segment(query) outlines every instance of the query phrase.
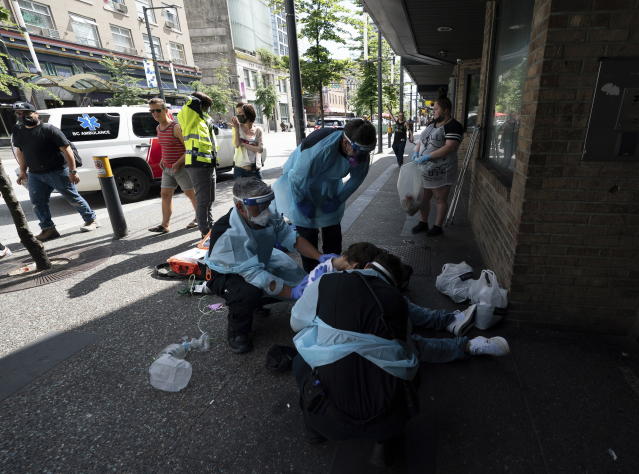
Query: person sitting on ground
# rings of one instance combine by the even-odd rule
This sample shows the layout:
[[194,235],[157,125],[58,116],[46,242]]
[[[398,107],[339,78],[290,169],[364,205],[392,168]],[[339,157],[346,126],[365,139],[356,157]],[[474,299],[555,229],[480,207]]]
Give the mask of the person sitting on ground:
[[[415,304],[405,297],[409,320],[414,328],[444,330],[456,336],[455,338],[426,338],[416,334],[412,335],[421,362],[438,363],[447,362],[465,358],[469,355],[481,355],[504,356],[510,352],[508,342],[502,337],[487,338],[480,336],[470,339],[464,336],[473,326],[476,309],[476,305],[472,304],[463,311],[426,308]],[[365,268],[370,262],[391,259],[389,265],[398,265],[396,271],[399,276],[397,282],[400,287],[405,274],[403,270],[401,261],[395,257],[387,257],[388,252],[370,243],[362,242],[351,245],[347,251],[341,256],[336,256],[320,264],[292,290],[292,296],[295,300],[300,298],[308,286],[317,280],[323,275],[331,272]]]
[[208,281],[205,292],[213,293],[224,298],[229,308],[227,338],[232,352],[245,353],[252,349],[250,335],[254,311],[262,307],[264,296],[283,298],[290,298],[292,288],[304,278],[305,272],[295,261],[283,252],[274,248],[276,242],[285,249],[299,251],[302,255],[323,261],[328,257],[324,257],[305,239],[297,234],[291,225],[286,224],[271,204],[275,197],[269,185],[256,178],[237,178],[233,187],[234,207],[224,216],[216,221],[211,231],[209,253],[203,261],[212,271],[212,279]]
[[415,391],[411,382],[416,374],[419,363],[416,355],[409,345],[407,305],[393,281],[401,277],[400,261],[395,257],[397,265],[388,265],[389,258],[367,264],[366,268],[342,272],[326,273],[309,285],[293,307],[290,321],[292,329],[298,333],[293,339],[298,352],[293,361],[293,370],[300,392],[300,404],[310,441],[357,439],[363,438],[383,442],[397,437],[402,433],[415,405]]
[[[175,190],[179,186],[193,205],[194,210],[197,209],[195,193],[191,179],[185,167],[185,151],[184,140],[179,123],[172,118],[164,100],[160,98],[153,98],[148,102],[150,114],[158,123],[156,128],[157,138],[161,148],[161,158],[160,165],[162,172],[160,191],[161,199],[162,221],[160,225],[147,229],[151,232],[167,234],[172,213],[172,201]],[[190,229],[197,227],[197,220],[195,217],[185,228]]]

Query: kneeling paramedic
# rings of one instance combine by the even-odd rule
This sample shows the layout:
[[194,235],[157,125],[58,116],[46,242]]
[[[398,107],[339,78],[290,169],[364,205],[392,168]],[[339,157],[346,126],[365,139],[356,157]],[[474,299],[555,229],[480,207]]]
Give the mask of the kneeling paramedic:
[[293,361],[293,371],[300,389],[300,402],[306,427],[312,441],[366,438],[382,442],[401,435],[410,416],[416,413],[416,397],[412,381],[416,374],[419,362],[410,344],[407,304],[397,287],[402,271],[400,259],[392,255],[384,253],[363,268],[337,273],[326,273],[309,285],[291,311],[291,327],[298,333],[293,340],[299,353]]
[[293,227],[285,223],[275,210],[273,192],[269,186],[257,178],[239,178],[234,182],[233,193],[235,206],[224,216],[216,221],[212,229],[208,255],[204,261],[212,271],[212,279],[207,283],[208,291],[224,298],[229,308],[227,337],[231,350],[236,353],[245,353],[252,349],[250,335],[254,311],[262,307],[264,296],[289,299],[292,288],[304,278],[305,273],[295,261],[283,252],[274,248],[276,244],[291,251],[295,249],[309,258],[322,259],[320,253],[305,239],[297,235]]

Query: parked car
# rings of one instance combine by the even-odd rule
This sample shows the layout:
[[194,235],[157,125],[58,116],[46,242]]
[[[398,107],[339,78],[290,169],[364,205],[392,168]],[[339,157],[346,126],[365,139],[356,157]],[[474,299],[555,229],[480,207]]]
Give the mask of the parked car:
[[[159,164],[161,157],[161,149],[156,137],[157,124],[145,106],[114,106],[112,107],[84,107],[47,109],[38,111],[41,120],[52,124],[61,129],[64,134],[76,147],[84,163],[78,170],[80,181],[77,186],[80,192],[100,191],[100,187],[98,175],[92,157],[108,155],[122,203],[136,202],[146,198],[154,182],[159,182],[162,172]],[[218,146],[218,172],[231,170],[233,163],[233,149],[230,130],[219,129],[215,127]]]
[[315,123],[314,130],[321,129],[324,122],[324,127],[343,128],[350,119],[345,117],[325,117],[323,123],[322,119],[318,119]]

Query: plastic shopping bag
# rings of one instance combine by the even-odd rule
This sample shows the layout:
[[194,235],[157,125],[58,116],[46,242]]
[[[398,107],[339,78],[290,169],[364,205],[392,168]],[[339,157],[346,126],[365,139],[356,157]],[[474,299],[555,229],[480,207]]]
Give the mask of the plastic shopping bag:
[[402,209],[410,215],[414,215],[420,208],[422,199],[422,184],[421,171],[415,162],[411,161],[401,166],[397,184],[398,192]]
[[436,288],[441,292],[445,294],[457,303],[467,300],[469,296],[469,288],[472,277],[472,268],[465,261],[458,264],[448,263],[442,267],[442,273],[436,277]]
[[471,303],[477,304],[481,303],[491,305],[497,308],[504,308],[508,306],[507,294],[507,290],[500,287],[496,276],[494,272],[490,270],[482,270],[479,279],[470,281],[469,296]]

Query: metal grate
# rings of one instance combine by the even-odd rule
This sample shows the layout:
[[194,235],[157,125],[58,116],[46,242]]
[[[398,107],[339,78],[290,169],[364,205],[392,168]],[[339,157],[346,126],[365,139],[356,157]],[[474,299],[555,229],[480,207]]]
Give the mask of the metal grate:
[[417,245],[411,241],[406,241],[404,246],[389,246],[379,245],[379,247],[384,249],[397,256],[406,264],[412,266],[413,270],[413,275],[423,275],[427,276],[432,275],[431,264],[431,249],[428,247]]

